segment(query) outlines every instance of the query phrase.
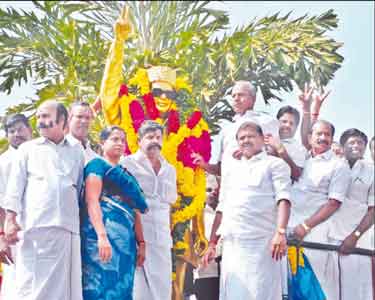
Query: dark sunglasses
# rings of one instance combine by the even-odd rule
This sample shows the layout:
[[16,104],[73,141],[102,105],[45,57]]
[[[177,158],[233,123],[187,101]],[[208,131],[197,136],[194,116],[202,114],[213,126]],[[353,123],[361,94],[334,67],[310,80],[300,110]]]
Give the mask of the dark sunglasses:
[[177,96],[177,92],[175,91],[166,91],[159,88],[153,88],[152,91],[153,96],[158,97],[159,97],[163,94],[165,94],[166,97],[172,100],[176,100]]

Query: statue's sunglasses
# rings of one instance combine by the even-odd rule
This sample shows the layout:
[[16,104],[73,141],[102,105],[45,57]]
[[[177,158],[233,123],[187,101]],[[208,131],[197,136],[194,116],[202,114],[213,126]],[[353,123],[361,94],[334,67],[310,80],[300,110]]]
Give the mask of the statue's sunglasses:
[[159,97],[163,94],[168,98],[172,100],[176,100],[177,96],[177,92],[175,91],[171,91],[163,90],[159,88],[153,88],[152,91],[153,96],[158,97]]

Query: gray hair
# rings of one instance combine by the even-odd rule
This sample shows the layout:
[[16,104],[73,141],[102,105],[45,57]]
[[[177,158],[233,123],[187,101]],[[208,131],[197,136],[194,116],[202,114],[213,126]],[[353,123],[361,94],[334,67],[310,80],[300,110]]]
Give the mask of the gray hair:
[[249,81],[241,80],[235,82],[235,85],[242,85],[249,93],[252,97],[256,98],[256,94],[257,90],[255,86]]
[[145,120],[141,125],[141,126],[138,131],[138,139],[141,140],[146,134],[150,132],[154,132],[160,130],[162,134],[163,132],[163,126],[156,122],[151,120]]

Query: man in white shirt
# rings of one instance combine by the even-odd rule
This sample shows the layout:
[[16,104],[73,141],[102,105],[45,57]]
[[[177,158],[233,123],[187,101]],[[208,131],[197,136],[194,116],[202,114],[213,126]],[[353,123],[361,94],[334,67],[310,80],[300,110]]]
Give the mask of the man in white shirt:
[[340,143],[343,147],[344,155],[351,169],[351,177],[350,186],[347,193],[345,201],[340,207],[336,214],[331,218],[329,234],[330,243],[340,245],[340,252],[342,255],[336,257],[339,277],[331,281],[332,283],[340,286],[341,300],[350,300],[354,299],[363,300],[372,300],[372,289],[371,258],[357,255],[350,255],[351,251],[357,246],[363,248],[374,249],[373,236],[373,232],[369,232],[374,223],[374,166],[363,160],[363,156],[367,145],[367,136],[362,132],[355,128],[344,131],[340,139]]
[[306,155],[306,151],[304,147],[294,138],[300,119],[300,115],[298,111],[294,107],[290,106],[285,106],[279,109],[277,114],[277,118],[280,123],[279,133],[280,139],[269,134],[265,136],[265,143],[270,146],[271,146],[275,155],[281,158],[288,164],[291,169],[291,174],[293,181],[297,181],[301,174],[305,159]]
[[145,194],[149,211],[146,215],[141,215],[141,219],[146,247],[145,260],[144,265],[136,268],[134,287],[134,300],[162,300],[171,299],[172,293],[172,260],[171,253],[172,243],[170,227],[170,210],[171,204],[175,202],[177,198],[177,191],[176,172],[173,166],[168,163],[162,156],[160,152],[162,146],[163,134],[163,127],[154,121],[145,121],[138,130],[139,148],[137,152],[122,159],[121,163],[137,180]]
[[2,202],[4,199],[8,180],[10,175],[11,165],[12,162],[17,149],[21,144],[31,139],[32,137],[32,130],[27,118],[22,114],[15,114],[7,117],[4,123],[4,129],[9,145],[8,150],[0,156],[0,260],[3,264],[3,277],[0,294],[3,299],[15,299],[15,288],[14,288],[16,280],[15,275],[15,265],[11,263],[13,261],[15,264],[16,248],[13,246],[9,247],[5,237],[4,228],[5,210],[1,207],[3,206]]
[[228,163],[228,184],[219,192],[223,193],[222,220],[213,226],[208,250],[203,259],[205,265],[214,258],[216,245],[219,236],[217,230],[220,224],[220,233],[223,238],[223,248],[220,284],[220,300],[238,299],[257,300],[275,300],[281,298],[281,277],[280,260],[287,250],[285,232],[288,221],[290,209],[290,170],[285,162],[279,158],[269,155],[263,150],[264,144],[264,139],[261,127],[253,122],[245,122],[239,128],[236,135],[239,147],[243,155],[240,160],[232,158]]
[[[84,158],[81,150],[77,144],[71,144],[64,136],[64,131],[67,124],[68,113],[63,105],[54,101],[46,101],[39,106],[36,114],[37,124],[41,137],[24,143],[19,148],[12,166],[10,178],[8,183],[4,206],[6,210],[6,223],[5,234],[10,243],[18,242],[17,232],[22,228],[24,232],[23,237],[18,246],[16,273],[17,300],[78,300],[82,299],[78,199],[82,181],[84,162]],[[16,216],[20,216],[20,226],[16,220]]]
[[98,156],[96,152],[94,152],[90,145],[88,138],[90,125],[93,119],[93,113],[90,107],[89,103],[82,101],[76,101],[71,104],[69,108],[69,116],[68,120],[69,130],[67,137],[70,141],[79,143],[81,147],[85,157],[85,163],[86,165],[89,161]]
[[[328,243],[329,218],[338,210],[342,202],[345,200],[346,192],[350,182],[350,171],[347,162],[336,157],[330,149],[334,134],[334,126],[329,122],[322,120],[318,120],[313,124],[309,137],[311,148],[309,156],[305,162],[302,174],[297,182],[295,182],[292,188],[292,200],[293,208],[291,218],[291,225],[297,225],[294,229],[294,234],[298,239],[315,242],[324,243]],[[336,253],[319,250],[305,249],[305,253],[308,258],[315,273],[328,299],[333,300],[337,299],[338,295],[338,285],[333,290],[330,282],[335,274],[335,266],[331,258]]]

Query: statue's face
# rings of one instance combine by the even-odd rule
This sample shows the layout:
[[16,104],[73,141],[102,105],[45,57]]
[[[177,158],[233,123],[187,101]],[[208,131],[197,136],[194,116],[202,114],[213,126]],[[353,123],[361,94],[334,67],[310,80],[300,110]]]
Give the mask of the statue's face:
[[164,113],[167,112],[172,109],[175,105],[175,101],[177,94],[174,90],[165,90],[158,88],[152,88],[152,93],[155,98],[156,106],[160,112],[160,113]]

